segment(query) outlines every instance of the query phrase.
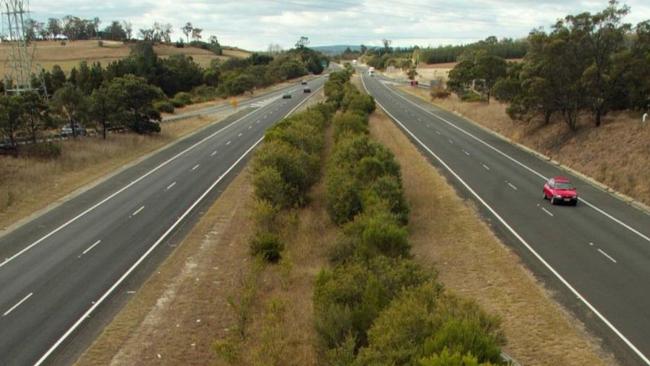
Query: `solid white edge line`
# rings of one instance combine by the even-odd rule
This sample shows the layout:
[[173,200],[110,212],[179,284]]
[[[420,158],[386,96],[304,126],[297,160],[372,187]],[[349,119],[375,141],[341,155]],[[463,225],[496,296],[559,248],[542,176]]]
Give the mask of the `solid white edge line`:
[[[650,366],[650,360],[630,341],[606,318],[590,303],[561,275],[536,251],[532,248],[520,234],[516,231],[486,202],[448,165],[411,132],[408,128],[383,107],[375,97],[375,101],[380,107],[387,114],[397,123],[423,148],[428,152],[456,178],[474,197],[496,217],[499,222],[503,225],[560,281],[608,327],[636,354],[648,365]],[[362,77],[361,77],[364,88],[370,94]]]
[[257,109],[249,113],[234,121],[230,124],[218,130],[178,153],[128,184],[108,196],[58,227],[18,252],[4,261],[0,263],[0,269],[4,266],[48,238],[98,207],[155,172],[201,144],[217,135],[223,131],[235,125],[244,119],[261,110]]
[[599,252],[610,260],[615,263],[617,263],[617,261],[612,257],[601,249],[600,248],[596,250],[600,251]]
[[[545,180],[549,179],[535,170],[527,166],[519,161],[467,131],[433,112],[426,109],[403,96],[399,93],[392,91],[391,89],[384,85],[385,88],[409,103],[410,103],[427,113],[437,118],[479,142],[510,160],[514,162],[535,175]],[[650,237],[642,233],[630,226],[603,210],[581,197],[580,196],[580,201],[584,203],[598,212],[620,225],[649,242],[650,242]]]
[[[192,204],[165,232],[113,285],[70,327],[46,352],[33,366],[40,366],[83,322],[86,318],[90,316],[95,309],[109,297],[122,282],[152,253],[180,223],[219,183],[226,176],[259,144],[264,140],[264,135],[259,139],[242,155]],[[286,118],[310,98],[316,92],[314,92],[289,111],[283,118]]]
[[33,295],[33,291],[32,293],[30,293],[13,306],[4,313],[3,312],[3,317],[7,316],[8,315],[14,310],[27,300]]
[[91,250],[96,246],[101,243],[101,240],[97,240],[96,242],[82,252],[82,255],[84,255]]

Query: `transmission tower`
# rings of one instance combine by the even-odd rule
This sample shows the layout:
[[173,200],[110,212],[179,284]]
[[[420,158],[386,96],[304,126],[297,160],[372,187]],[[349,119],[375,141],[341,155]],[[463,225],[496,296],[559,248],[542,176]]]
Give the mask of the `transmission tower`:
[[0,0],[2,23],[4,42],[10,43],[6,63],[4,80],[5,82],[5,93],[12,94],[20,94],[31,91],[47,92],[41,88],[34,88],[31,81],[34,70],[34,55],[35,47],[31,46],[27,36],[26,22],[30,19],[29,0]]

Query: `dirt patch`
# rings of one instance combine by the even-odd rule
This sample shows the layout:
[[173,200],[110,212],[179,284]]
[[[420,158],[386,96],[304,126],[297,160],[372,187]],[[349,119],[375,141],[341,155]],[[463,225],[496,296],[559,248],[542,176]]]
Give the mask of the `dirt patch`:
[[411,208],[409,228],[413,254],[418,262],[427,267],[434,267],[438,270],[440,281],[452,291],[468,298],[475,299],[485,310],[502,317],[502,326],[509,342],[504,350],[523,365],[617,365],[612,355],[604,353],[597,340],[586,332],[583,325],[553,300],[551,295],[520,262],[519,257],[499,241],[482,221],[476,209],[469,203],[461,199],[447,181],[431,165],[419,151],[382,111],[377,111],[371,116],[370,123],[371,135],[392,150],[401,165],[406,196]]
[[228,335],[234,323],[234,314],[229,309],[228,298],[238,291],[251,267],[247,241],[252,231],[252,221],[249,214],[252,203],[252,190],[247,173],[241,173],[228,187],[179,246],[141,288],[78,361],[76,365],[207,365],[216,363],[216,354],[213,349],[213,340]]
[[[576,132],[570,131],[564,122],[558,119],[549,125],[544,125],[540,121],[524,122],[511,120],[506,111],[507,105],[494,101],[489,104],[481,103],[465,103],[453,95],[446,99],[436,99],[434,104],[442,108],[459,114],[476,123],[550,157],[555,160],[645,204],[650,206],[650,142],[650,126],[641,126],[641,116],[637,113],[613,112],[604,117],[602,126],[596,128],[588,115],[581,118]],[[423,99],[431,101],[427,91],[416,88],[404,87],[402,89]]]

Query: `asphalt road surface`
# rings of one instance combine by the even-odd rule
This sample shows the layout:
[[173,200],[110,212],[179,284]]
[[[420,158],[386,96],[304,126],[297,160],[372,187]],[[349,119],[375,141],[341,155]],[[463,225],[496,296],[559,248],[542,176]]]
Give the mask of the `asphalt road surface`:
[[[147,264],[196,213],[199,208],[208,206],[218,195],[261,140],[266,129],[289,113],[312,94],[304,93],[301,85],[294,85],[245,103],[237,115],[178,142],[138,164],[118,174],[0,238],[0,361],[0,365],[27,365],[52,363],[62,345],[84,329],[90,318],[113,301],[118,294],[125,292],[124,283],[144,266],[150,271],[156,267]],[[323,85],[324,77],[309,81],[311,89],[315,92]],[[282,93],[291,92],[292,99],[282,99]]]
[[[417,98],[394,89],[391,82],[378,76],[370,77],[366,71],[362,77],[365,87],[387,113],[432,162],[446,174],[461,194],[477,202],[484,216],[499,235],[515,249],[537,276],[558,293],[559,299],[597,334],[624,365],[650,365],[650,239],[650,216],[554,165],[489,133],[456,115],[437,108]],[[546,179],[558,175],[568,176],[577,187],[581,199],[577,206],[552,206],[549,201],[543,200],[542,187]]]

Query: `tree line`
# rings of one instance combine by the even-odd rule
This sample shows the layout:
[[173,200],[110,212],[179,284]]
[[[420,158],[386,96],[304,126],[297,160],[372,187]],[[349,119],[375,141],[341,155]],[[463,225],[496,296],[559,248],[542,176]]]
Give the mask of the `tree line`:
[[477,99],[477,95],[495,96],[498,100],[509,103],[508,114],[514,119],[526,121],[539,117],[547,124],[557,117],[566,123],[571,130],[576,130],[580,115],[589,115],[596,126],[600,126],[604,115],[613,110],[647,110],[650,105],[650,19],[633,26],[623,20],[630,10],[628,6],[621,6],[617,1],[611,0],[605,9],[595,14],[587,12],[567,16],[554,24],[549,32],[538,29],[533,30],[527,38],[528,51],[523,61],[507,63],[503,58],[491,53],[489,49],[479,49],[463,53],[460,61],[450,73],[448,87],[465,99]]
[[[112,128],[127,128],[137,133],[159,132],[160,112],[173,112],[174,108],[197,102],[237,95],[278,82],[312,73],[321,73],[328,61],[324,56],[308,48],[290,50],[274,56],[255,53],[245,59],[214,60],[206,69],[196,63],[191,57],[181,54],[173,55],[163,59],[156,54],[152,42],[143,41],[133,44],[130,56],[110,63],[105,68],[97,62],[90,65],[84,60],[67,74],[57,64],[50,70],[43,70],[37,75],[31,76],[34,92],[21,95],[3,95],[0,100],[0,133],[9,147],[15,150],[19,141],[28,138],[35,142],[43,132],[65,125],[70,127],[75,138],[83,126],[97,126],[106,138],[106,131]],[[0,81],[0,93],[4,93],[5,85]],[[125,96],[125,92],[135,94]]]

